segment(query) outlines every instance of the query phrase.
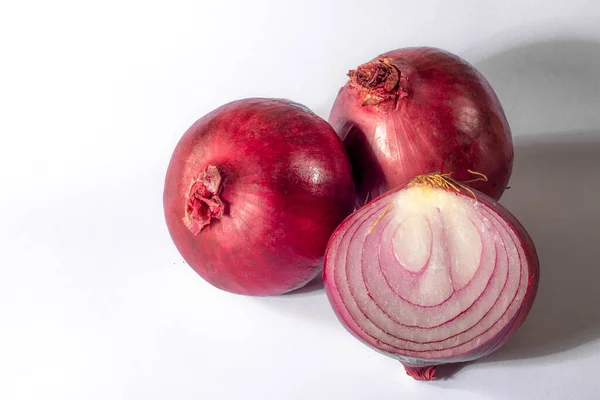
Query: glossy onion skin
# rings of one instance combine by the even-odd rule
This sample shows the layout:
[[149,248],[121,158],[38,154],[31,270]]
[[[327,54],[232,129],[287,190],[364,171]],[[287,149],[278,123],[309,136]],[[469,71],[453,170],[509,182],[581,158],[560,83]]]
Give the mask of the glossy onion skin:
[[[513,147],[510,128],[501,105],[494,91],[482,74],[464,60],[455,55],[439,49],[423,47],[394,50],[380,55],[349,74],[351,80],[340,89],[331,111],[329,121],[344,142],[353,166],[358,195],[357,202],[359,206],[418,175],[435,172],[452,173],[453,179],[466,182],[474,177],[469,170],[485,174],[489,182],[475,182],[472,187],[498,200],[508,184],[513,165]],[[379,70],[380,80],[374,79],[373,75],[356,73],[380,65],[386,59],[384,71]],[[399,83],[392,89],[395,82],[386,87],[387,71],[398,73]]]
[[[208,282],[221,289],[238,294],[261,296],[280,294],[303,286],[320,272],[326,243],[336,226],[352,211],[354,192],[351,168],[342,143],[328,124],[305,107],[287,100],[251,98],[229,103],[204,116],[187,130],[174,150],[167,172],[163,197],[165,217],[170,234],[177,248],[189,265]],[[216,216],[195,235],[184,222],[191,184],[210,166],[216,167],[222,179],[219,196],[224,206],[223,216]]]
[[[372,336],[372,332],[379,331],[386,337],[394,336],[378,324],[366,326],[363,321],[357,320],[356,315],[371,320],[362,310],[358,315],[355,306],[350,306],[348,301],[368,309],[367,304],[374,304],[372,295],[349,298],[343,294],[340,284],[347,285],[352,294],[352,286],[349,279],[340,283],[340,274],[335,269],[346,268],[346,275],[350,264],[346,262],[352,257],[350,250],[353,237],[360,235],[360,231],[369,228],[367,215],[378,215],[392,202],[395,195],[407,188],[406,184],[388,192],[356,211],[343,221],[331,237],[326,252],[323,273],[325,289],[330,302],[340,322],[356,338],[376,351],[398,360],[404,365],[408,374],[416,379],[425,380],[435,379],[435,366],[442,364],[472,361],[490,354],[499,348],[519,329],[529,312],[536,296],[539,280],[539,261],[534,244],[525,229],[516,218],[495,200],[475,190],[452,193],[457,196],[476,196],[478,202],[492,215],[505,222],[514,235],[517,245],[525,256],[528,279],[524,287],[524,295],[514,314],[495,335],[480,343],[475,343],[469,351],[455,354],[454,348],[450,348],[452,355],[447,357],[436,357],[420,358],[411,350],[400,350]],[[361,263],[360,271],[353,271],[367,281],[364,260],[369,258],[364,254],[378,254],[383,250],[362,246],[360,253],[352,253]],[[399,282],[388,281],[387,284],[392,285]],[[372,286],[370,290],[379,290]],[[381,267],[373,266],[381,271]],[[361,222],[365,227],[360,227]]]

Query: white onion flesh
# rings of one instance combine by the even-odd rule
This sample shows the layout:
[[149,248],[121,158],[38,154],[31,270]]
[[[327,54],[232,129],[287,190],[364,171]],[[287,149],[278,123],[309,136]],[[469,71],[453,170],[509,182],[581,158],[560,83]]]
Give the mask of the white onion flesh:
[[537,256],[525,245],[529,239],[522,227],[502,213],[486,195],[486,202],[469,192],[457,192],[421,184],[397,190],[374,201],[351,215],[338,229],[329,243],[324,270],[326,288],[336,312],[348,329],[369,345],[408,364],[423,365],[474,359],[492,351],[512,327],[520,311],[525,303],[531,303],[531,271],[537,271]]

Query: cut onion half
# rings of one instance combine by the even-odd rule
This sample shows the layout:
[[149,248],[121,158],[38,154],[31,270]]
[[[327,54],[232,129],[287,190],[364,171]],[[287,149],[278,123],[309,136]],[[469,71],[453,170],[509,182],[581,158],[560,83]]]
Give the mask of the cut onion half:
[[435,365],[471,361],[489,354],[501,346],[521,325],[530,309],[537,291],[539,272],[538,260],[534,244],[522,225],[504,208],[493,199],[453,179],[447,174],[434,173],[417,177],[405,185],[383,195],[352,214],[337,228],[328,245],[323,273],[326,291],[337,316],[349,331],[362,341],[375,349],[401,361],[410,375],[417,379],[427,380],[435,378]]

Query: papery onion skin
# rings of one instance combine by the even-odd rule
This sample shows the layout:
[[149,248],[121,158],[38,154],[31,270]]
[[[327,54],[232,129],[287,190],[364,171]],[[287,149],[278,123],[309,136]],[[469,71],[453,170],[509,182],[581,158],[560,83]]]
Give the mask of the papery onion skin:
[[[384,338],[394,336],[372,321],[373,315],[368,315],[363,311],[369,309],[369,304],[376,304],[373,291],[379,291],[379,287],[367,288],[366,296],[348,298],[340,285],[346,285],[351,294],[353,290],[347,270],[343,276],[347,279],[340,283],[340,268],[360,268],[363,278],[367,280],[363,259],[365,254],[382,253],[381,248],[360,247],[360,253],[354,253],[354,257],[360,259],[360,267],[349,262],[352,239],[368,228],[373,229],[373,219],[376,225],[392,207],[411,206],[407,204],[390,206],[399,193],[413,186],[408,183],[390,191],[369,203],[346,218],[335,231],[330,240],[326,252],[323,273],[324,284],[327,295],[336,315],[344,327],[354,336],[362,342],[377,351],[400,361],[405,367],[407,374],[418,380],[431,380],[436,378],[436,366],[443,364],[469,362],[488,355],[498,349],[519,329],[529,312],[536,296],[539,280],[539,261],[534,244],[525,229],[513,215],[495,200],[480,192],[451,180],[458,191],[453,186],[435,190],[445,190],[455,196],[465,196],[476,199],[479,207],[483,207],[491,218],[501,220],[514,235],[516,249],[524,255],[524,263],[519,263],[518,268],[525,268],[528,280],[519,283],[522,296],[519,304],[510,303],[507,309],[512,308],[514,314],[501,325],[497,326],[498,320],[492,320],[492,325],[480,337],[493,328],[499,330],[482,343],[475,342],[468,351],[444,357],[419,358],[414,356],[414,351],[398,350],[371,335],[380,331]],[[482,320],[478,320],[474,325],[461,326],[461,334],[477,327]],[[507,271],[515,271],[516,263],[509,263],[507,254]],[[473,307],[471,303],[463,313],[469,312]],[[450,320],[439,326],[444,327],[453,322]],[[501,295],[491,307],[497,307]],[[432,343],[425,340],[422,345],[428,346]],[[346,235],[350,235],[348,242],[344,242]],[[517,301],[517,291],[512,300]],[[387,282],[392,286],[399,282]],[[496,272],[497,260],[492,273]],[[383,271],[380,264],[378,273]],[[403,312],[400,308],[392,311]],[[432,352],[449,350],[441,349]],[[427,349],[421,352],[431,352]]]
[[470,178],[469,170],[481,172],[489,178],[488,182],[474,182],[473,187],[495,199],[500,199],[510,178],[513,162],[513,146],[510,128],[502,107],[494,91],[484,76],[471,65],[456,55],[436,48],[415,47],[399,49],[385,53],[349,72],[350,80],[340,90],[331,110],[329,121],[344,142],[353,166],[357,190],[357,205],[359,206],[418,175],[439,171],[443,173],[452,172],[454,178],[465,181]]
[[197,273],[214,286],[233,293],[258,296],[278,295],[303,286],[320,273],[326,244],[335,227],[352,211],[355,191],[350,166],[342,143],[328,123],[303,106],[286,100],[251,98],[229,103],[204,116],[189,128],[175,148],[167,171],[163,199],[166,222],[175,245],[186,261]]

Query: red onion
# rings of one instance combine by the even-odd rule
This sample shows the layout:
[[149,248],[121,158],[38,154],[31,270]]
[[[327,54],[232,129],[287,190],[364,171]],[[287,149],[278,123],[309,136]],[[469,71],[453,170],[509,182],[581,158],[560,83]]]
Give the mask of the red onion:
[[395,189],[374,200],[351,215],[334,232],[327,248],[323,274],[326,290],[333,308],[343,325],[360,340],[377,350],[400,361],[405,366],[407,373],[417,379],[427,380],[435,378],[436,365],[475,360],[499,348],[521,325],[530,309],[537,291],[539,272],[538,260],[534,244],[521,224],[502,206],[486,195],[450,178],[448,174],[436,173],[417,177],[409,183]]
[[352,211],[354,191],[350,165],[342,143],[328,123],[301,105],[284,100],[272,99],[245,99],[224,105],[200,119],[184,134],[174,151],[168,169],[164,192],[164,210],[169,231],[176,246],[189,265],[211,284],[226,291],[249,295],[277,295],[303,286],[320,272],[326,244],[333,230]]
[[474,183],[473,187],[495,199],[499,199],[506,187],[512,170],[513,150],[510,128],[498,98],[486,79],[472,66],[457,56],[435,48],[406,48],[385,53],[349,72],[350,81],[341,88],[332,108],[329,121],[344,142],[353,166],[358,195],[357,201],[359,206],[418,175],[435,172],[452,172],[455,179],[466,180],[471,176],[469,170],[484,173],[489,180]]

